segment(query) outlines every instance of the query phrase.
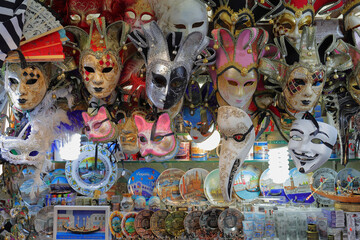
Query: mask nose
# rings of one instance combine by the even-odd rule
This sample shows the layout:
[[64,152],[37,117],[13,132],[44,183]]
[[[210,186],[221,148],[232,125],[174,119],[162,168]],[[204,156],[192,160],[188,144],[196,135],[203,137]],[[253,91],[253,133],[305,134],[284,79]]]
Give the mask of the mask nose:
[[237,92],[238,97],[243,97],[244,93],[244,88],[239,86],[238,85],[237,89],[238,87]]
[[20,83],[19,84],[17,91],[17,95],[21,96],[25,95],[27,91],[26,90],[26,84]]
[[102,84],[104,82],[102,78],[101,74],[96,73],[93,79],[92,78],[92,82],[95,86],[96,84],[97,86]]
[[312,89],[311,84],[306,84],[304,91],[303,89],[304,93],[304,96],[309,97],[312,95]]

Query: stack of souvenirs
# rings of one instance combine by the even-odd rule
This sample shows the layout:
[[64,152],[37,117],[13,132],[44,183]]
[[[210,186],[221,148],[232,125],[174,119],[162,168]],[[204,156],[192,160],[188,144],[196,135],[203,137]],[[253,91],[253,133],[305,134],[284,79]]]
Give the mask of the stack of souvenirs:
[[[225,210],[211,209],[203,212],[157,211],[159,201],[176,207],[194,205],[232,206],[235,201],[258,198],[259,194],[279,205],[290,201],[295,204],[312,203],[315,197],[320,204],[359,203],[358,171],[346,167],[346,173],[322,167],[330,157],[335,145],[339,145],[339,158],[342,165],[348,165],[350,138],[358,146],[360,138],[360,86],[358,61],[360,57],[360,0],[183,0],[7,0],[0,2],[0,64],[1,70],[0,101],[0,158],[3,164],[2,192],[0,196],[3,222],[2,234],[9,239],[35,239],[39,236],[54,234],[54,240],[60,237],[33,221],[33,216],[38,215],[38,219],[63,219],[58,230],[78,234],[99,234],[96,229],[103,231],[107,225],[95,226],[98,217],[74,215],[70,222],[68,210],[54,210],[53,205],[107,205],[107,200],[114,199],[113,207],[120,209],[119,194],[128,192],[124,199],[139,196],[135,201],[148,204],[150,208],[137,213],[112,213],[113,237],[119,238],[131,229],[145,239],[170,233],[177,238],[186,230],[189,238],[206,233],[207,237],[252,238],[273,237],[275,219],[257,215],[250,217],[232,207]],[[125,169],[124,160],[141,158],[148,162],[166,162],[175,157],[181,147],[178,129],[184,129],[193,142],[209,149],[217,149],[220,169],[210,172],[196,167],[186,172],[179,169],[168,169],[161,173],[149,168],[136,170],[132,173]],[[261,176],[258,169],[244,164],[245,159],[256,140],[266,140],[266,134],[286,142],[295,167],[283,178],[287,180],[278,184],[265,170]],[[64,170],[54,173],[51,159],[68,149],[62,157],[66,164]],[[315,237],[320,224],[308,227],[309,237]],[[144,228],[161,222],[166,230],[154,227]],[[245,180],[246,170],[255,174]],[[211,140],[220,135],[221,143]],[[134,220],[135,228],[126,225]],[[83,136],[74,142],[74,136]],[[354,223],[351,215],[348,222]],[[127,176],[129,181],[121,182]]]

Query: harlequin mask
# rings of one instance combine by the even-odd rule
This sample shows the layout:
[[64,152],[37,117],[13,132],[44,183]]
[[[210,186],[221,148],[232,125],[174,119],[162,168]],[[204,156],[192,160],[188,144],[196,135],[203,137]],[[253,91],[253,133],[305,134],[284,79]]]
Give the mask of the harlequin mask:
[[130,25],[133,31],[135,29],[141,30],[141,26],[154,20],[156,20],[155,18],[155,14],[148,1],[149,0],[137,0],[132,4],[126,7],[124,13],[125,11],[124,21]]
[[115,123],[110,120],[110,118],[109,114],[107,110],[103,105],[98,111],[96,115],[91,117],[88,113],[84,112],[82,114],[83,120],[84,118],[85,129],[85,133],[90,141],[97,142],[108,142],[113,141],[117,138],[118,134],[118,131]]
[[138,143],[140,147],[140,153],[143,157],[147,157],[151,160],[163,161],[172,158],[176,154],[177,148],[177,142],[175,138],[174,133],[171,128],[171,121],[169,115],[166,113],[159,115],[158,119],[153,122],[149,122],[142,116],[134,114],[135,123],[138,129]]
[[97,18],[101,15],[103,8],[103,0],[96,0],[92,1],[84,0],[69,0],[67,1],[68,7],[68,22],[67,24],[76,26],[81,28],[88,32],[91,24],[92,20]]
[[168,109],[177,104],[183,96],[189,79],[193,69],[196,58],[199,54],[208,44],[208,39],[198,32],[192,33],[182,40],[181,33],[175,33],[169,34],[167,40],[158,26],[154,21],[143,26],[144,36],[137,30],[133,31],[129,36],[130,40],[133,42],[145,59],[146,67],[146,93],[151,102],[159,109]]
[[251,101],[257,85],[258,77],[257,69],[258,65],[258,60],[260,56],[260,50],[266,43],[268,39],[268,35],[267,32],[260,28],[247,28],[240,31],[239,34],[236,38],[226,29],[216,29],[212,31],[215,42],[214,48],[216,49],[216,73],[212,72],[211,76],[219,92],[218,101],[221,106],[225,105],[229,105],[243,109],[247,109]]
[[24,69],[20,64],[14,63],[7,65],[5,73],[5,89],[6,89],[14,107],[22,111],[31,110],[38,106],[43,99],[47,91],[49,83],[48,77],[44,70],[44,68],[39,65],[24,66],[23,65]]
[[201,88],[197,82],[193,81],[189,85],[186,92],[185,96],[185,100],[182,112],[183,119],[185,128],[192,138],[194,142],[199,143],[204,141],[209,138],[215,129],[215,120],[216,116],[214,112],[217,106],[215,95],[215,92],[210,82],[206,82]]
[[254,143],[255,139],[255,133],[252,122],[247,113],[240,109],[232,106],[223,106],[218,109],[218,115],[217,120],[219,131],[221,132],[222,138],[221,149],[219,158],[220,184],[223,196],[225,201],[231,201],[231,199],[233,188],[233,182],[237,173]]
[[121,145],[121,147],[124,153],[129,154],[134,154],[140,151],[139,150],[137,135],[138,134],[136,125],[134,120],[134,116],[132,114],[130,117],[126,117],[126,113],[124,113],[124,119],[120,120],[122,121],[118,123],[119,132],[119,136],[118,139]]
[[335,47],[336,43],[332,35],[325,38],[321,44],[317,46],[315,36],[315,28],[310,28],[306,27],[303,31],[299,52],[286,38],[282,37],[278,43],[285,61],[273,60],[262,58],[260,61],[260,65],[259,69],[262,74],[268,76],[268,80],[275,85],[277,84],[281,86],[286,106],[286,110],[293,116],[299,112],[311,111],[317,103],[322,91],[326,77],[335,71],[340,71],[348,69],[352,66],[350,58],[344,54],[333,57],[328,55]]
[[288,146],[290,154],[298,170],[302,173],[306,173],[313,172],[325,163],[329,158],[332,152],[333,147],[336,142],[337,138],[337,132],[336,128],[328,124],[321,122],[316,122],[315,118],[314,120],[304,119],[297,119],[292,125],[290,132],[290,140]]
[[122,68],[122,64],[118,54],[122,44],[124,44],[126,39],[126,34],[129,29],[123,22],[119,21],[112,24],[105,28],[105,21],[103,17],[92,21],[89,35],[83,30],[79,28],[70,26],[66,27],[66,30],[74,34],[80,48],[81,53],[80,58],[79,68],[83,78],[83,81],[89,93],[95,98],[102,99],[109,97],[116,87],[119,79]]
[[215,0],[215,5],[213,8],[213,12],[212,19],[214,24],[214,28],[217,29],[223,28],[229,30],[234,36],[238,35],[240,30],[249,27],[254,27],[258,21],[259,21],[263,18],[267,18],[268,17],[272,18],[278,15],[284,8],[280,0],[257,1],[258,0],[253,1],[243,0],[239,1],[225,0]]
[[342,12],[343,14],[344,23],[345,31],[346,31],[358,28],[360,27],[360,1],[358,0],[346,0],[344,8]]

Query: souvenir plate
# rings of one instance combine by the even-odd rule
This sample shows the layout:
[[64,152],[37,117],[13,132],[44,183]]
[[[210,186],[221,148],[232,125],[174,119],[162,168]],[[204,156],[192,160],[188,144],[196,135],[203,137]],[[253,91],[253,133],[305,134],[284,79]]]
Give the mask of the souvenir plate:
[[165,225],[165,221],[166,217],[170,214],[168,211],[164,210],[161,210],[154,212],[150,219],[150,227],[152,231],[158,238],[163,239],[169,238],[170,235],[167,233]]
[[35,229],[38,234],[43,237],[48,237],[46,238],[52,239],[53,226],[53,222],[54,206],[49,206],[42,208],[36,215],[36,217],[34,223]]
[[125,238],[137,238],[138,236],[138,235],[135,229],[135,224],[134,222],[137,215],[137,213],[135,212],[130,212],[126,214],[125,214],[121,222],[121,227],[123,235],[124,233]]
[[310,198],[310,196],[312,193],[311,189],[309,185],[313,173],[304,174],[299,172],[297,168],[294,168],[290,170],[289,175],[290,177],[285,181],[283,185],[285,193],[289,199],[293,201],[295,203],[311,203],[315,201],[312,195]]
[[187,213],[184,211],[176,211],[171,213],[166,217],[165,222],[165,227],[167,232],[171,235],[175,237],[180,237],[184,232],[185,231],[184,226],[184,218],[186,217]]
[[109,220],[109,224],[110,230],[113,236],[117,239],[121,238],[123,235],[121,229],[121,223],[123,218],[123,214],[119,211],[115,211],[111,213]]
[[244,220],[244,216],[238,209],[232,208],[228,208],[223,211],[220,215],[218,219],[218,226],[221,232],[223,232],[226,236],[230,236],[234,237],[239,236],[242,232],[242,221]]
[[[322,191],[333,192],[335,193],[336,181],[337,172],[335,170],[328,168],[321,168],[317,170],[316,170],[313,175],[313,182],[312,184],[315,189],[318,189]],[[327,198],[316,193],[314,193],[313,196],[318,203],[325,205],[330,205],[334,204],[334,201]]]
[[192,211],[185,217],[184,222],[184,226],[186,231],[188,235],[195,238],[196,236],[198,237],[202,235],[202,231],[200,225],[200,218],[202,214],[202,211]]
[[360,187],[359,182],[360,184],[360,172],[352,168],[346,168],[341,170],[340,170],[338,174],[337,173],[336,181],[338,184],[338,180],[341,186],[341,190],[344,191],[349,190],[358,191],[359,187]]
[[95,190],[99,190],[102,194],[106,192],[113,186],[117,179],[117,167],[116,163],[112,163],[109,158],[110,152],[106,149],[102,147],[98,146],[97,161],[95,159],[96,146],[92,144],[88,145],[85,145],[80,148],[80,155],[78,160],[72,161],[67,161],[66,165],[65,170],[66,177],[70,185],[74,190],[83,195],[93,196]]
[[284,191],[282,183],[276,183],[270,178],[269,169],[268,167],[262,174],[260,178],[260,189],[264,197],[272,198],[277,199],[271,202],[280,203],[284,203],[288,202],[288,199]]
[[186,172],[181,178],[179,186],[181,196],[187,201],[191,203],[195,203],[204,202],[207,200],[204,193],[204,181],[209,172],[207,170],[200,168],[195,168]]
[[158,178],[156,184],[157,191],[160,198],[166,205],[173,205],[183,200],[183,199],[180,193],[179,186],[180,181],[181,177],[186,173],[183,170],[175,168],[171,168],[162,172]]
[[216,169],[212,171],[206,176],[204,183],[204,192],[207,199],[212,205],[220,206],[226,204],[223,198],[222,193],[220,186],[220,184],[219,169]]
[[243,164],[235,178],[234,183],[234,190],[237,196],[241,198],[241,199],[250,200],[257,198],[260,194],[259,178],[260,178],[261,173],[259,169],[254,166],[250,164]]
[[143,196],[147,199],[149,199],[152,195],[153,197],[153,189],[154,191],[156,181],[160,174],[159,172],[154,169],[150,168],[140,168],[133,172],[130,177],[128,181],[128,191],[134,195],[138,195]]
[[213,208],[206,210],[201,216],[199,220],[200,227],[206,230],[207,231],[217,231],[218,229],[218,219],[220,215],[222,212],[222,210],[217,208]]
[[152,232],[150,225],[150,219],[154,212],[150,210],[143,210],[139,212],[135,218],[135,227],[136,231],[140,236],[141,237],[145,239],[150,239],[154,237],[154,235]]

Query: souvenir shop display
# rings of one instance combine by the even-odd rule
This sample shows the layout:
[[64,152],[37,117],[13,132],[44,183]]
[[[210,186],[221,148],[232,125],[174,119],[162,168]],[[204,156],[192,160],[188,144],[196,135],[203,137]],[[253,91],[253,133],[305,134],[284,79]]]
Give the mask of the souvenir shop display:
[[62,239],[96,239],[109,240],[132,239],[349,239],[359,239],[360,209],[360,172],[359,157],[360,135],[360,0],[91,0],[7,0],[0,3],[0,239],[11,240]]

